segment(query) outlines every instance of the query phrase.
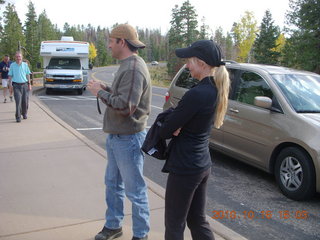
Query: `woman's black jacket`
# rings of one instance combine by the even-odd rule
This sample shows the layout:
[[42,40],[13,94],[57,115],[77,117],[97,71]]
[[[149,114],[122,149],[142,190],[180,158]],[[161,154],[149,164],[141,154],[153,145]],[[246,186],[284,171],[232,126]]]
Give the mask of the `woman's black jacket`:
[[[182,98],[172,113],[170,113],[161,126],[159,133],[161,138],[166,139],[172,138],[172,142],[170,144],[170,150],[168,158],[164,166],[163,171],[181,175],[185,175],[196,174],[206,170],[211,167],[211,159],[209,149],[209,139],[213,123],[217,97],[217,90],[212,77],[206,77],[200,81],[197,85],[188,91]],[[180,134],[173,138],[173,133],[180,128],[181,128]]]

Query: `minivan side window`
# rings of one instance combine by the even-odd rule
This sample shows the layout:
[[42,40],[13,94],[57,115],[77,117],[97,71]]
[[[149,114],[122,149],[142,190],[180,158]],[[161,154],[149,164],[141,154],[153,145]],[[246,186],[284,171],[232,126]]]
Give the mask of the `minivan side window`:
[[236,74],[237,76],[239,71],[240,70],[236,69],[227,68],[227,70],[229,74],[230,83],[229,96],[229,97],[227,98],[232,99],[233,93],[233,91],[231,91],[235,88],[234,86],[236,83]]
[[265,80],[259,75],[255,73],[246,71],[242,73],[240,77],[237,89],[235,95],[235,100],[239,101],[244,103],[253,105],[254,103],[254,98],[257,96],[264,96],[273,99],[273,94],[269,86]]
[[189,70],[188,69],[184,69],[178,78],[176,82],[176,86],[188,89],[190,89],[195,86],[198,82],[198,80],[192,77]]

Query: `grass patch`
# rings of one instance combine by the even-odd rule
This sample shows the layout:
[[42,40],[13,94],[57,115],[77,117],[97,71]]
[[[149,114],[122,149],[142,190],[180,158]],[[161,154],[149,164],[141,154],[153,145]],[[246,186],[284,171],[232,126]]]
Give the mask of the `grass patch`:
[[152,85],[155,86],[164,87],[168,88],[169,87],[171,82],[171,78],[168,75],[166,66],[161,66],[157,65],[159,66],[150,66],[149,68],[150,76],[152,81]]

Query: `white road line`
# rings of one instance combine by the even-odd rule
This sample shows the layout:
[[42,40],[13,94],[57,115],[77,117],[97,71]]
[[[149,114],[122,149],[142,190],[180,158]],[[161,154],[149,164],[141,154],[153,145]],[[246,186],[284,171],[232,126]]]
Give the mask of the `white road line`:
[[162,107],[158,107],[158,106],[151,105],[151,107],[159,109],[161,109],[162,111]]
[[96,97],[92,96],[81,96],[75,97],[63,96],[53,97],[43,96],[39,96],[37,97],[41,100],[48,101],[62,101],[69,100],[73,101],[82,100],[89,100],[91,101],[96,100]]
[[[100,128],[76,128],[77,131],[85,131],[98,130],[102,130],[101,126]],[[147,126],[146,129],[150,129],[151,127],[152,126]]]
[[77,131],[83,131],[96,130],[102,130],[101,126],[100,128],[76,128]]

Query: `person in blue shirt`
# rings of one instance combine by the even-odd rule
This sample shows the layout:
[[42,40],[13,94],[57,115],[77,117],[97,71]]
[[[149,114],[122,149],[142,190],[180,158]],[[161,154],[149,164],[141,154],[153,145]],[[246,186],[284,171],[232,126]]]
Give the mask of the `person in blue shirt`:
[[8,74],[10,67],[11,63],[10,58],[8,55],[5,55],[2,62],[0,62],[0,77],[2,81],[3,93],[4,99],[4,103],[8,102],[7,101],[7,97],[6,99],[7,93],[7,89],[9,89],[9,92],[10,100],[13,101],[12,98],[13,93],[12,86],[8,78]]
[[15,115],[16,119],[17,122],[21,122],[21,114],[23,117],[23,119],[27,119],[28,103],[29,91],[31,90],[31,86],[30,77],[31,72],[28,66],[28,64],[22,61],[23,59],[22,53],[18,51],[15,55],[16,60],[15,62],[11,64],[10,69],[8,74],[9,76],[9,80],[13,82],[12,83],[14,93],[14,97],[16,104],[16,111]]
[[213,240],[214,236],[206,219],[205,207],[207,182],[210,176],[212,163],[209,148],[209,139],[212,126],[219,129],[222,125],[227,108],[230,83],[228,72],[222,59],[220,47],[214,42],[210,40],[200,40],[193,43],[190,47],[184,48],[176,49],[176,55],[181,58],[187,58],[186,66],[190,71],[192,77],[199,80],[198,84],[185,93],[175,109],[170,113],[161,126],[160,131],[160,137],[164,139],[172,138],[170,145],[168,157],[163,169],[163,171],[169,173],[167,181],[165,200],[165,240],[183,240],[184,230],[187,224],[190,230],[193,240]]

